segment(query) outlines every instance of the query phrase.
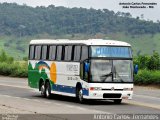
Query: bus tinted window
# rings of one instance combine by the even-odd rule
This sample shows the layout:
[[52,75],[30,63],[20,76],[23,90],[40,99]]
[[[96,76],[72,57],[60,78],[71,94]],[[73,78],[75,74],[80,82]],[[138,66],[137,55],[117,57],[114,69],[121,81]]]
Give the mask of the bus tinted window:
[[56,46],[50,46],[49,51],[49,59],[51,60],[55,60],[56,56]]
[[80,60],[81,52],[81,46],[75,46],[74,53],[74,61],[79,61]]
[[41,46],[39,45],[40,46],[36,46],[35,51],[35,59],[38,59],[36,60],[40,59],[41,55]]
[[34,59],[34,46],[32,46],[34,45],[30,46],[29,57],[29,59]]
[[62,46],[57,46],[57,51],[56,60],[62,60],[62,59],[63,54],[62,56],[63,52]]
[[82,49],[81,60],[85,60],[88,59],[88,47],[86,46],[82,46]]
[[43,46],[42,49],[42,59],[46,60],[47,58],[47,46]]
[[72,58],[72,46],[65,46],[65,56],[64,60],[70,61]]

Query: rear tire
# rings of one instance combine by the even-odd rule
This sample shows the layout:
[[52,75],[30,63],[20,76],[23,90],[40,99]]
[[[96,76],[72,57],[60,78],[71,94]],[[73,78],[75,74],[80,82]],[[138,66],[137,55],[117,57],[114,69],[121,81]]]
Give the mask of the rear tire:
[[46,94],[45,92],[47,98],[51,98],[51,94],[52,96],[51,91],[50,83],[48,81],[46,84],[46,91],[45,89]]
[[42,98],[43,97],[46,97],[45,86],[44,82],[42,82],[41,85],[40,89],[41,93]]
[[114,102],[116,104],[121,104],[122,100],[123,99],[115,99]]

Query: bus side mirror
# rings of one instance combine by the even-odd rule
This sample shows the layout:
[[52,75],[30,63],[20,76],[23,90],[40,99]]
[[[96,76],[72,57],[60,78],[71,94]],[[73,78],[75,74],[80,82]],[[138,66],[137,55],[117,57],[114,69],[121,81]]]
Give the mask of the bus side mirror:
[[134,67],[134,74],[138,74],[138,66],[137,63]]
[[89,72],[89,68],[90,64],[88,62],[84,62],[84,70],[87,74]]

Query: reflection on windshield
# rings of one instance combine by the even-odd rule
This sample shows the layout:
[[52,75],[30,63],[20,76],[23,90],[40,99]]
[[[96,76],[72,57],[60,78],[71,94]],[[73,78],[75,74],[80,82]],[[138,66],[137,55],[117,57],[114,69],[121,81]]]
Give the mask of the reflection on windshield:
[[132,65],[132,61],[130,60],[113,60],[113,69],[114,77],[113,78],[115,82],[121,82],[119,81],[124,82],[132,82],[132,71],[131,70],[132,66],[130,65]]
[[91,60],[91,73],[92,79],[91,77],[92,82],[111,82],[112,80],[111,67],[112,69],[112,61],[110,60]]
[[133,82],[132,75],[132,61],[130,60],[91,60],[91,82]]

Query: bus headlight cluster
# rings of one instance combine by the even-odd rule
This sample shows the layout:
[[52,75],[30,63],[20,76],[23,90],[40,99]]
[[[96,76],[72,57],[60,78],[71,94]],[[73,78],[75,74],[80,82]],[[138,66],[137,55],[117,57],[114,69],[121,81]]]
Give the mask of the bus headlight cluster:
[[90,87],[90,90],[93,91],[93,90],[98,91],[103,89],[100,87]]

